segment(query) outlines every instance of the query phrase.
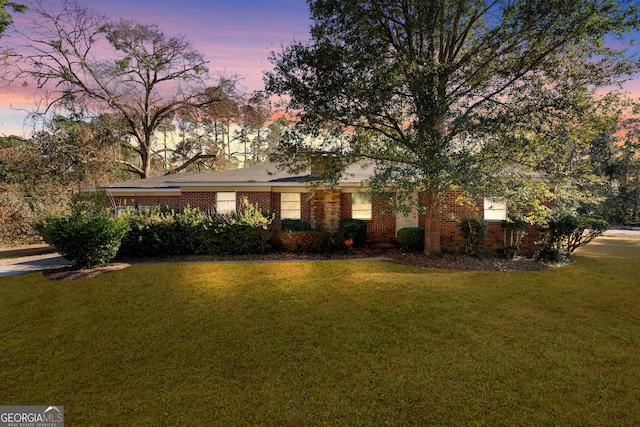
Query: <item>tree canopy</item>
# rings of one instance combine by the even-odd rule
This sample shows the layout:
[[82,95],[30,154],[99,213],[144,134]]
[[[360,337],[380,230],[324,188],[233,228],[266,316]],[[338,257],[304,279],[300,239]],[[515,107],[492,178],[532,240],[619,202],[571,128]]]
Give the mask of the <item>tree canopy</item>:
[[437,202],[444,190],[456,186],[472,192],[503,193],[532,183],[532,172],[541,172],[566,181],[580,171],[570,168],[566,160],[604,127],[612,125],[609,119],[618,115],[615,95],[599,96],[601,89],[614,87],[635,74],[639,65],[625,50],[604,42],[609,37],[621,39],[631,30],[638,28],[639,18],[636,2],[605,0],[455,0],[309,0],[312,22],[310,42],[295,42],[272,55],[274,70],[265,74],[268,93],[285,96],[290,112],[297,114],[297,128],[281,146],[281,160],[293,168],[305,166],[320,151],[333,153],[346,162],[372,158],[379,167],[371,184],[374,189],[392,188],[398,193],[426,192],[427,230],[425,251],[440,251]]
[[[178,114],[187,111],[197,115],[197,110],[227,99],[234,94],[227,90],[221,98],[209,96],[216,91],[207,91],[207,87],[215,87],[208,72],[207,61],[184,36],[167,36],[155,25],[149,25],[130,20],[111,20],[76,2],[64,0],[61,10],[49,11],[44,2],[37,2],[31,11],[36,15],[29,30],[20,32],[25,43],[16,50],[19,54],[20,77],[27,83],[35,82],[35,87],[43,93],[43,107],[35,113],[47,113],[53,110],[70,112],[80,117],[97,117],[106,113],[117,115],[124,131],[122,145],[124,150],[134,153],[135,157],[125,156],[120,161],[129,171],[140,177],[147,177],[159,172],[153,170],[154,162],[162,163],[162,148],[155,140],[155,133],[163,123],[171,122]],[[213,157],[217,153],[196,152],[184,161],[192,163],[203,158]],[[226,89],[232,80],[226,79],[224,83]],[[185,165],[174,165],[178,170]]]

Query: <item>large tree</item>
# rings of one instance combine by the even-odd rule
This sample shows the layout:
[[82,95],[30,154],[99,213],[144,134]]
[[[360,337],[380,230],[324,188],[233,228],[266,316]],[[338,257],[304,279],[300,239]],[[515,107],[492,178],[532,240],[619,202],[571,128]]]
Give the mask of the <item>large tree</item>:
[[9,9],[15,13],[20,13],[26,11],[27,9],[26,5],[18,3],[5,0],[0,0],[0,36],[4,33],[9,26],[13,23],[13,16],[6,10]]
[[296,42],[273,55],[274,70],[265,74],[268,92],[286,97],[290,112],[297,114],[298,127],[281,146],[284,160],[292,168],[311,161],[318,152],[332,153],[346,162],[364,158],[376,160],[378,167],[372,188],[391,188],[406,195],[418,192],[426,194],[425,210],[427,214],[426,252],[440,251],[438,200],[446,189],[456,186],[472,191],[495,192],[507,188],[505,181],[518,176],[525,184],[531,171],[552,172],[561,165],[567,144],[583,144],[588,139],[576,131],[601,122],[580,122],[606,112],[606,103],[595,91],[621,81],[635,73],[637,65],[622,52],[604,43],[605,36],[621,36],[639,25],[637,9],[633,1],[593,0],[343,0],[309,0],[312,19],[311,38],[308,43]]
[[[127,169],[142,178],[159,172],[153,170],[154,163],[163,165],[161,148],[154,139],[161,123],[173,120],[178,111],[202,108],[219,100],[205,95],[205,91],[211,84],[205,59],[184,37],[168,37],[155,25],[148,25],[129,20],[110,20],[87,7],[73,1],[64,1],[60,11],[49,11],[42,2],[37,2],[32,11],[35,15],[31,29],[21,32],[25,42],[20,48],[21,77],[34,79],[38,88],[46,93],[44,107],[39,113],[48,112],[57,107],[83,117],[111,113],[119,116],[127,137],[122,141],[125,148],[135,153],[135,162],[129,157],[120,159]],[[199,158],[212,157],[212,153],[196,153]],[[185,162],[195,160],[189,157]],[[183,165],[174,165],[177,169]]]

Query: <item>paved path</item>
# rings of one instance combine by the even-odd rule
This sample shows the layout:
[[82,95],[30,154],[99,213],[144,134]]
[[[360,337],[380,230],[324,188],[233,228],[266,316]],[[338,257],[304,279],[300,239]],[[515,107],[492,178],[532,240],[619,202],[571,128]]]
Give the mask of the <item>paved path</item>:
[[62,257],[57,254],[49,254],[47,255],[20,258],[11,263],[0,263],[0,277],[3,277],[43,270],[54,267],[68,266],[73,264],[71,262]]
[[607,230],[604,234],[606,236],[622,236],[632,238],[640,238],[640,229],[609,229],[611,230]]

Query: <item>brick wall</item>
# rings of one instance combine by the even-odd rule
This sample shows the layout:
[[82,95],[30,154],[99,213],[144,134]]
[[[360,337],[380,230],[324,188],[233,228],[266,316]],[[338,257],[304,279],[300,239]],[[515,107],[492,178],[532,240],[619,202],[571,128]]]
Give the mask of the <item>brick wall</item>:
[[[372,204],[372,218],[364,221],[367,223],[367,240],[371,242],[375,241],[378,242],[383,241],[387,242],[395,237],[395,229],[396,225],[395,214],[383,201],[378,200],[374,200]],[[352,208],[351,193],[343,193],[340,200],[341,208],[341,219],[348,219],[352,218]]]
[[[460,193],[453,191],[446,191],[440,206],[440,225],[441,247],[444,252],[458,252],[464,250],[464,240],[458,226],[459,221],[468,217],[478,217],[482,218],[484,209],[484,200],[481,198],[475,199],[474,204],[470,205],[459,200]],[[488,235],[484,249],[486,253],[497,253],[503,251],[505,244],[505,229],[502,221],[488,221]],[[531,254],[537,249],[535,244],[539,239],[539,233],[535,225],[532,225],[527,228],[527,233],[523,239],[521,247],[520,253],[525,254]],[[425,215],[419,215],[419,227],[425,227]],[[421,197],[421,203],[424,203],[424,197]]]

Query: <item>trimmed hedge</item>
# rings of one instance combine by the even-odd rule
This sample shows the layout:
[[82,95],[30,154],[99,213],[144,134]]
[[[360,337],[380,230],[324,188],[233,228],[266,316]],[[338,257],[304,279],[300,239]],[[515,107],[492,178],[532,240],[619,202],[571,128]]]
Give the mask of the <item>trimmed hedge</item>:
[[344,219],[339,222],[338,234],[343,236],[344,238],[353,240],[353,246],[362,246],[366,243],[367,235],[367,224],[365,221],[357,219]]
[[165,210],[158,207],[148,211],[122,213],[132,229],[124,238],[119,254],[123,256],[138,256],[213,255],[265,253],[271,250],[273,238],[273,215],[265,215],[256,207],[245,202],[245,206],[241,212],[230,216],[213,214],[209,215],[201,213],[198,209],[186,208],[182,211]]
[[421,227],[409,227],[398,230],[397,234],[397,238],[398,244],[402,250],[409,252],[413,252],[424,251],[425,241],[425,229]]
[[287,251],[299,253],[326,253],[331,251],[333,244],[332,234],[319,231],[303,231],[297,232],[287,231],[280,234],[279,237],[280,243],[284,246]]
[[282,219],[281,221],[282,231],[311,231],[312,228],[310,223],[299,219]]

